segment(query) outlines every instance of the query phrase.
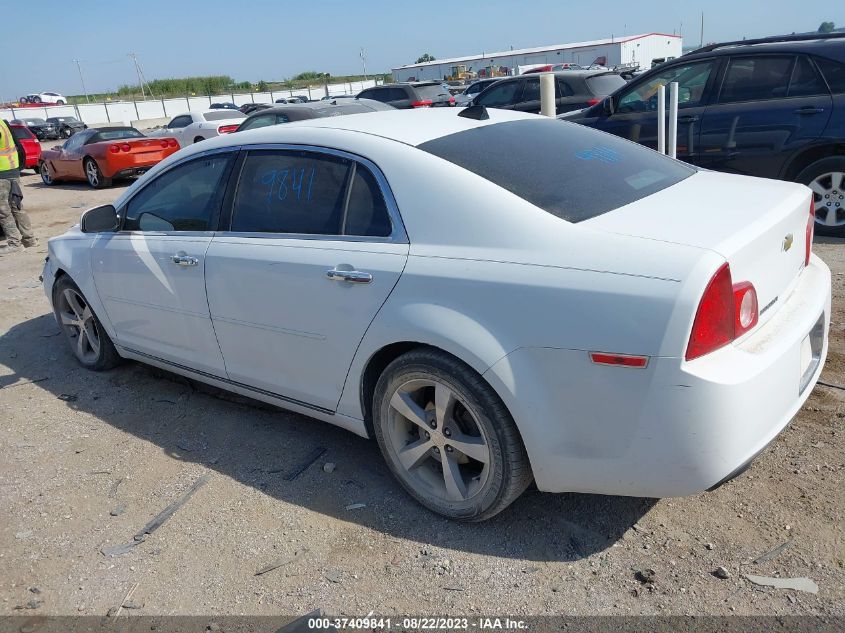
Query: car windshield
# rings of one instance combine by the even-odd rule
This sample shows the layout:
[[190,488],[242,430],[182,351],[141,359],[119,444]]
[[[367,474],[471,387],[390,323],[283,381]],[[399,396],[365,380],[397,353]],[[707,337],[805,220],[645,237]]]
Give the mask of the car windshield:
[[93,135],[87,143],[93,143],[105,141],[110,141],[134,138],[142,138],[145,136],[133,128],[120,128],[118,129],[102,130]]
[[53,117],[47,120],[51,122],[74,123],[79,121],[73,117]]
[[599,96],[606,96],[616,91],[616,90],[627,83],[619,74],[603,74],[601,75],[591,76],[586,79],[587,86],[594,95]]
[[496,184],[544,210],[569,222],[578,222],[592,218],[662,190],[692,175],[696,171],[689,166],[631,142],[572,123],[539,119],[507,122],[479,127],[449,135],[421,144],[418,148],[462,167]]
[[28,118],[22,120],[28,125],[42,125],[46,123],[47,122],[43,119],[39,118]]
[[214,121],[228,119],[243,118],[243,113],[237,110],[220,109],[213,112],[208,112],[203,115],[206,121]]

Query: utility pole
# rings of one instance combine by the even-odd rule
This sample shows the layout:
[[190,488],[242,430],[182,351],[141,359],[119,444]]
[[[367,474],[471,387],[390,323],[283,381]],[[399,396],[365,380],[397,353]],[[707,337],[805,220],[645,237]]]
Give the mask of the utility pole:
[[128,55],[133,62],[135,67],[138,78],[140,89],[141,87],[142,95],[143,99],[146,100],[146,94],[144,88],[144,84],[147,83],[147,92],[149,92],[151,98],[155,98],[148,84],[137,60],[137,54],[133,53],[129,53]]
[[702,10],[701,16],[700,37],[700,47],[704,47],[704,13]]
[[76,63],[78,70],[84,94],[86,99],[86,103],[90,103],[90,102],[85,85],[83,76],[81,68],[81,64],[79,59],[73,59],[72,61]]
[[365,52],[363,47],[361,47],[360,50],[360,56],[362,63],[363,68],[364,80],[366,81],[368,80],[367,75],[366,63]]

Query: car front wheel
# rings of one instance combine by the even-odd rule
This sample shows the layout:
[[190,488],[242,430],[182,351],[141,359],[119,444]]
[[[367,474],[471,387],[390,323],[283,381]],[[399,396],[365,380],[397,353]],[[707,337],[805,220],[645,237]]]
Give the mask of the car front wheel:
[[801,172],[796,180],[810,187],[813,193],[815,213],[815,229],[818,234],[840,237],[845,237],[845,157],[830,157],[814,162]]
[[89,370],[100,371],[110,369],[119,364],[121,360],[110,338],[103,328],[78,286],[67,276],[62,276],[56,281],[53,291],[53,302],[55,317],[72,351],[81,365]]
[[55,181],[48,165],[44,161],[40,161],[37,167],[36,171],[40,174],[43,184],[47,186],[52,186]]
[[391,471],[412,497],[431,510],[452,519],[471,521],[486,520],[503,510],[517,498],[533,480],[527,455],[516,427],[507,409],[492,389],[477,372],[463,363],[439,351],[424,348],[412,351],[396,359],[385,369],[376,386],[373,403],[374,432],[381,451]]

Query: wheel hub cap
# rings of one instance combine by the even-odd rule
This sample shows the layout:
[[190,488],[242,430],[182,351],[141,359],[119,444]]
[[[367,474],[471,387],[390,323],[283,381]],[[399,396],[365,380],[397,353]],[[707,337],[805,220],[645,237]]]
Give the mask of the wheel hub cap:
[[63,330],[76,356],[81,360],[87,362],[92,362],[97,359],[100,349],[100,338],[94,315],[82,296],[71,288],[64,290],[60,296],[59,305],[59,314]]
[[814,196],[814,205],[816,222],[821,225],[828,226],[840,226],[845,224],[845,178],[844,172],[829,172],[819,176],[809,184]]

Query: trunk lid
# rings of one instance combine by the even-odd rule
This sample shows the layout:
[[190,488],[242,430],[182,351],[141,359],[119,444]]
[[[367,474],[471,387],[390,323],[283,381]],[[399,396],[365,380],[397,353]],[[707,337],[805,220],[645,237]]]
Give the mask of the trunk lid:
[[748,281],[753,284],[757,293],[760,315],[758,327],[776,313],[804,269],[806,229],[810,213],[811,191],[802,185],[767,179],[745,177],[702,171],[671,187],[583,223],[593,229],[707,249],[722,255],[730,264],[733,283]]

